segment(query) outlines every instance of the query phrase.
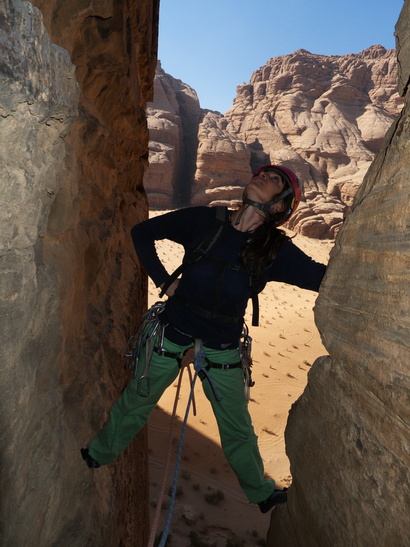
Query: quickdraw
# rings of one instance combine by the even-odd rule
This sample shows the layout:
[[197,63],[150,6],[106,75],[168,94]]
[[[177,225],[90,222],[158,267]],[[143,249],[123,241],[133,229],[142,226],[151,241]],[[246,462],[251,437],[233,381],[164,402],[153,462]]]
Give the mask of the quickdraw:
[[[128,342],[124,353],[125,357],[131,357],[132,361],[130,365],[134,378],[138,377],[140,359],[144,354],[144,367],[142,372],[138,379],[137,386],[137,392],[140,396],[147,397],[150,395],[150,390],[149,367],[154,348],[162,349],[163,346],[165,325],[160,322],[160,316],[165,306],[165,302],[156,302],[143,316],[141,322],[135,334],[131,336]],[[143,355],[143,348],[145,351]]]
[[245,377],[245,395],[248,401],[250,398],[250,388],[254,386],[255,382],[252,379],[252,369],[253,363],[251,355],[252,345],[252,339],[249,334],[249,330],[246,324],[244,324],[242,335],[239,347],[242,365],[243,372]]

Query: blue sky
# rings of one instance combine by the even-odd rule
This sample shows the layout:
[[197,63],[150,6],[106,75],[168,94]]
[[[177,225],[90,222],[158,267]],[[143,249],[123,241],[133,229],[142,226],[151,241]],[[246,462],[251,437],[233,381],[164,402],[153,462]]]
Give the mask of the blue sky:
[[232,105],[237,85],[249,81],[253,71],[261,67],[272,57],[288,54],[302,48],[316,54],[339,55],[359,52],[372,45],[381,44],[387,49],[395,48],[394,28],[403,5],[404,0],[190,0],[160,0],[159,55],[164,71],[194,88],[198,95],[202,107],[224,113]]

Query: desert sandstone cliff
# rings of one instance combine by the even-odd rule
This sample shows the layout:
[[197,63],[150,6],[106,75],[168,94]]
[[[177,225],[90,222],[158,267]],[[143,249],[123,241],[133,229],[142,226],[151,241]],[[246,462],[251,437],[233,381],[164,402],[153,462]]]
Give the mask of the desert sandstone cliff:
[[104,3],[38,1],[39,9],[21,0],[0,0],[1,95],[0,100],[0,155],[2,187],[1,274],[2,279],[1,444],[2,502],[0,512],[0,544],[9,546],[38,545],[144,545],[148,534],[147,465],[145,434],[112,466],[99,470],[98,477],[85,467],[78,451],[103,423],[108,408],[124,386],[129,375],[122,354],[127,339],[146,304],[146,279],[135,260],[129,237],[130,226],[147,217],[147,204],[142,184],[148,140],[145,112],[147,100],[152,99],[152,86],[156,62],[158,1]]
[[326,276],[321,288],[316,308],[316,321],[329,355],[318,359],[310,371],[307,388],[290,412],[286,433],[287,453],[290,459],[293,482],[286,507],[279,507],[272,515],[268,546],[308,547],[342,545],[404,547],[409,545],[410,515],[410,456],[409,452],[410,332],[408,319],[410,315],[409,281],[410,167],[409,97],[408,84],[410,80],[410,3],[406,0],[396,30],[399,65],[399,89],[406,101],[404,109],[391,126],[357,193],[352,208],[336,239]]
[[[201,205],[231,203],[239,199],[252,171],[266,163],[281,163],[293,169],[304,183],[305,197],[288,227],[311,237],[331,238],[335,236],[362,180],[390,125],[402,106],[402,100],[397,92],[397,72],[396,53],[381,46],[373,46],[359,53],[341,56],[323,56],[300,50],[288,55],[270,59],[266,65],[255,71],[249,83],[238,86],[233,106],[224,114],[203,110],[197,130],[197,142],[190,136],[191,148],[188,154],[180,142],[188,137],[180,121],[188,117],[194,125],[198,120],[199,102],[195,92],[188,86],[166,74],[159,65],[156,73],[154,101],[148,108],[148,121],[150,129],[150,167],[144,179],[151,208],[169,208],[179,205]],[[183,106],[179,97],[190,97]],[[194,146],[197,154],[193,159]],[[180,171],[185,164],[185,172]]]

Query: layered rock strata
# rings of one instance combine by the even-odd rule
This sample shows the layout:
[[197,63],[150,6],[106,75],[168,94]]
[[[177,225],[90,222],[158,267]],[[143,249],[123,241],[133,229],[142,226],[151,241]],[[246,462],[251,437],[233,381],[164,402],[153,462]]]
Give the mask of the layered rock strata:
[[195,170],[196,154],[198,143],[197,135],[201,112],[196,92],[189,86],[165,73],[158,62],[155,78],[154,89],[154,102],[149,104],[147,110],[148,125],[150,138],[149,149],[149,161],[150,165],[144,177],[144,186],[149,197],[149,204],[152,209],[161,209],[174,208],[190,204],[192,177]]
[[403,104],[397,92],[397,76],[396,55],[394,50],[387,51],[381,46],[373,46],[357,54],[338,56],[322,56],[300,50],[288,55],[271,59],[265,66],[254,72],[249,84],[238,86],[234,106],[224,115],[235,127],[238,135],[251,148],[253,169],[264,163],[282,163],[294,169],[304,183],[305,198],[300,209],[292,219],[290,227],[311,237],[333,237],[340,226],[345,212],[352,203],[353,198],[387,130]]
[[2,0],[0,19],[1,74],[0,121],[2,191],[5,204],[2,214],[1,246],[2,306],[2,395],[1,399],[2,493],[4,499],[0,511],[1,545],[145,545],[148,538],[148,482],[145,432],[114,464],[91,472],[82,461],[79,450],[103,424],[109,408],[130,377],[122,354],[127,340],[146,305],[146,279],[134,255],[129,233],[132,225],[147,217],[147,203],[142,183],[148,149],[148,134],[145,112],[147,100],[151,100],[157,42],[158,2],[58,2],[38,0],[38,8],[19,0]]
[[[401,108],[403,102],[397,92],[397,68],[395,51],[374,45],[358,54],[335,56],[314,55],[302,49],[285,56],[273,58],[263,67],[254,72],[249,83],[238,86],[233,106],[224,114],[203,110],[197,133],[198,137],[195,167],[191,155],[185,156],[180,145],[184,133],[180,123],[184,110],[175,98],[173,86],[183,87],[182,83],[161,71],[157,71],[158,88],[148,114],[151,131],[150,156],[150,173],[146,183],[150,205],[154,208],[172,208],[176,206],[175,194],[181,184],[185,196],[190,187],[190,201],[183,204],[202,205],[231,203],[239,199],[253,171],[265,163],[282,163],[295,170],[304,183],[305,197],[288,227],[311,237],[332,238],[336,234],[360,184],[388,128]],[[194,110],[186,110],[186,116],[196,122],[198,118],[197,101]],[[190,164],[183,176],[177,176],[187,157]],[[161,119],[161,132],[156,126]]]
[[325,279],[321,287],[316,309],[317,324],[329,355],[318,359],[311,369],[306,390],[291,410],[286,431],[286,443],[293,479],[286,506],[278,507],[272,516],[268,545],[295,547],[346,545],[372,546],[376,545],[404,547],[409,544],[410,472],[409,436],[410,342],[409,267],[409,224],[410,116],[408,84],[410,80],[410,1],[406,0],[396,30],[399,65],[399,88],[406,100],[404,109],[392,125],[356,196],[352,207],[336,240]]

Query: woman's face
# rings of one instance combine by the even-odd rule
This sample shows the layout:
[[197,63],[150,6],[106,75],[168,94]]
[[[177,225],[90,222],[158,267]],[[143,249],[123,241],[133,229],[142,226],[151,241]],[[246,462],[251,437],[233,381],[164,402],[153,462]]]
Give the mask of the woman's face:
[[[280,194],[283,190],[285,185],[283,178],[279,174],[274,171],[267,171],[262,171],[257,175],[253,176],[247,187],[246,192],[247,197],[251,200],[262,203],[266,203],[272,200],[276,196]],[[270,210],[270,213],[275,213],[284,211],[284,203],[282,199],[280,202],[273,204]]]

